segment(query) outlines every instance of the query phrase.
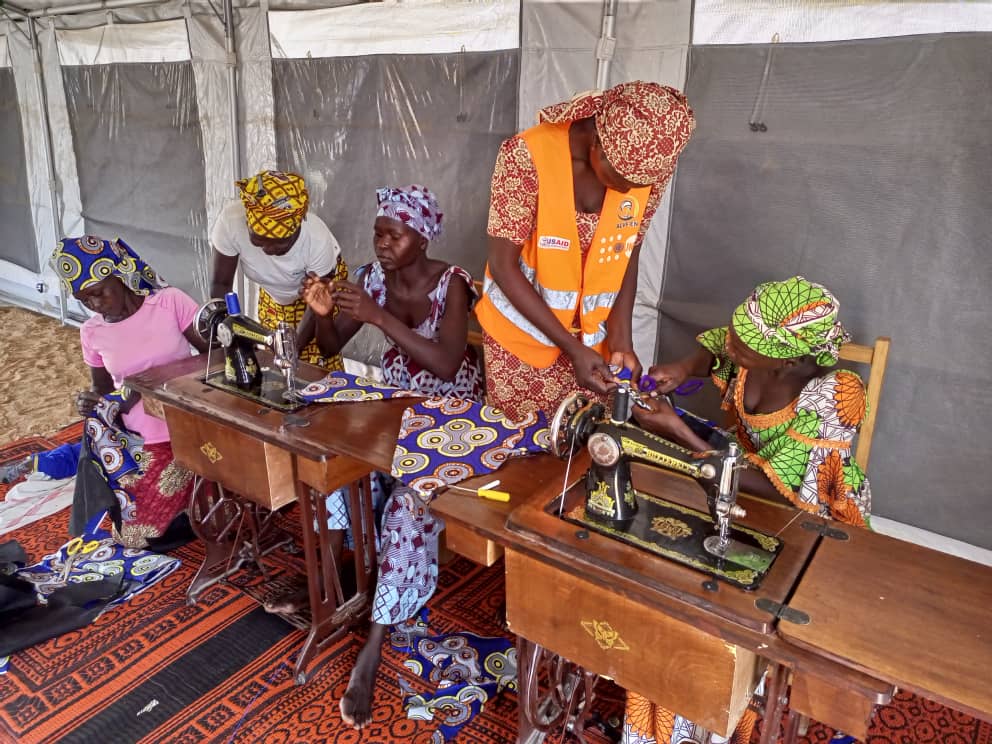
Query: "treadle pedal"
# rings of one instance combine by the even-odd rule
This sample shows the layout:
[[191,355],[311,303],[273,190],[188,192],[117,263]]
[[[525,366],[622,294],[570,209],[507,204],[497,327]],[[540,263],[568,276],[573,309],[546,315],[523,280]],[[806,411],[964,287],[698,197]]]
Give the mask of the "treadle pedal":
[[755,605],[758,609],[769,613],[777,619],[799,625],[805,625],[811,622],[810,616],[806,613],[766,598],[760,598],[755,601]]
[[809,521],[803,521],[800,526],[804,529],[818,533],[823,536],[844,541],[849,539],[848,533],[829,524]]

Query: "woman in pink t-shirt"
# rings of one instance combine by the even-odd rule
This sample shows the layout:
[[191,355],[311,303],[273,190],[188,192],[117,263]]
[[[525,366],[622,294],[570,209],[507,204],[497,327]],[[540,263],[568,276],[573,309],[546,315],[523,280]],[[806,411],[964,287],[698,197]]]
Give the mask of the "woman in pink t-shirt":
[[142,437],[141,473],[127,478],[121,505],[121,527],[116,537],[128,547],[143,547],[149,538],[161,536],[175,517],[186,508],[192,485],[192,474],[175,462],[165,421],[147,415],[139,394],[122,388],[124,377],[190,356],[190,345],[203,352],[206,346],[191,327],[198,309],[195,301],[182,291],[169,286],[120,239],[110,241],[90,236],[62,240],[51,261],[67,290],[94,314],[80,328],[81,353],[91,372],[92,389],[78,393],[76,401],[80,415],[89,416],[101,397],[116,390],[126,396],[120,408],[123,427]]

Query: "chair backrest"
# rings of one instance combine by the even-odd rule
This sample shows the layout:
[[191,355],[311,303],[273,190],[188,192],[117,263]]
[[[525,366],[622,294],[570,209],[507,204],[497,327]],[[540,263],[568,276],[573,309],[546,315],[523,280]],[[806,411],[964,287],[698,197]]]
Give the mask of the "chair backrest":
[[889,337],[878,337],[872,347],[854,343],[848,343],[841,347],[839,355],[840,360],[866,364],[870,367],[866,388],[868,410],[858,435],[855,459],[864,470],[868,470],[872,442],[880,397],[885,375],[889,350],[891,341]]

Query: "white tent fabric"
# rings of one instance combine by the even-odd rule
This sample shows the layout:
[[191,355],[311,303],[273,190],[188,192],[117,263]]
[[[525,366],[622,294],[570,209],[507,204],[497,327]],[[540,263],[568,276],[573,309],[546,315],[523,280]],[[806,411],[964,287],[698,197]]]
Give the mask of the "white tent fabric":
[[388,33],[383,33],[384,8],[380,5],[357,5],[316,10],[270,12],[269,19],[273,57],[289,58],[362,56],[372,54],[438,54],[516,48],[518,41],[519,3],[515,0],[456,0],[430,0],[420,3],[388,3]]
[[962,2],[903,0],[884,2],[873,0],[806,0],[802,2],[791,0],[763,0],[744,3],[725,0],[697,0],[695,5],[693,43],[697,45],[718,44],[764,44],[775,40],[782,43],[799,43],[861,39],[942,33],[992,31],[992,2],[981,0]]
[[135,24],[123,24],[111,22],[105,25],[86,29],[56,30],[61,65],[87,65],[140,62],[161,62],[182,61],[190,59],[190,41],[185,22],[181,19]]

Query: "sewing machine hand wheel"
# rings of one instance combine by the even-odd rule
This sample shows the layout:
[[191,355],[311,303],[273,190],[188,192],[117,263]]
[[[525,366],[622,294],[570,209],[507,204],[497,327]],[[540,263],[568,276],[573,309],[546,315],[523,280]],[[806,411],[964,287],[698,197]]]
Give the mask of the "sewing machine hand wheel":
[[208,343],[212,343],[216,325],[227,316],[227,309],[224,299],[214,298],[203,304],[197,312],[193,322],[196,333],[202,340]]
[[592,426],[603,413],[603,406],[598,403],[593,403],[581,393],[573,393],[561,403],[551,422],[550,429],[550,447],[553,454],[562,459],[568,458],[586,444]]

